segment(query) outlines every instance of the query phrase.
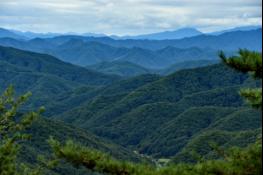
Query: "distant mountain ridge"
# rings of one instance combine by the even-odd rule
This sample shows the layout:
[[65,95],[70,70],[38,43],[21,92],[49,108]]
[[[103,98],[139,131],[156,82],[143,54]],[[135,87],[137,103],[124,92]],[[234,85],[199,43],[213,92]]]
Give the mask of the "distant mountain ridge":
[[143,67],[133,63],[125,61],[115,61],[111,62],[103,62],[93,65],[87,66],[87,68],[95,71],[100,72],[107,74],[120,75],[118,76],[128,77],[132,77],[144,74],[149,74],[153,72]]
[[[26,50],[51,54],[65,61],[80,65],[90,65],[105,61],[121,60],[135,63],[147,68],[161,68],[175,63],[179,60],[180,62],[191,59],[193,60],[198,59],[214,59],[217,54],[218,50],[221,50],[233,52],[241,48],[246,48],[252,50],[261,50],[262,46],[262,42],[261,38],[262,34],[262,29],[257,30],[229,32],[218,36],[203,35],[177,40],[162,40],[158,41],[148,40],[116,40],[109,38],[84,37],[78,36],[63,36],[47,39],[35,39],[27,41],[22,41],[6,38],[0,39],[0,44],[7,46],[10,46]],[[194,50],[191,48],[197,48]]]
[[171,46],[155,51],[138,47],[129,48],[121,47],[117,47],[101,43],[97,41],[88,41],[74,38],[61,42],[55,38],[53,39],[35,39],[27,41],[21,41],[5,38],[0,40],[0,45],[15,47],[21,49],[28,50],[36,52],[45,53],[52,55],[59,58],[64,61],[72,63],[78,65],[84,66],[96,64],[103,62],[110,62],[115,61],[128,62],[136,64],[146,68],[154,69],[158,69],[168,67],[173,64],[180,62],[192,60],[213,60],[218,59],[217,52],[213,50],[209,49],[200,49],[195,47],[182,49],[176,48]]
[[243,31],[256,30],[262,28],[262,26],[240,26],[242,27],[237,27],[225,30],[218,31],[210,33],[207,34],[211,35],[219,35],[225,33],[237,31]]
[[26,37],[15,33],[9,30],[2,28],[0,28],[0,38],[6,38],[7,36],[7,38],[22,39],[28,39]]
[[196,29],[192,28],[184,28],[173,31],[168,31],[156,33],[140,35],[136,36],[130,36],[118,37],[114,37],[112,38],[119,39],[139,39],[156,40],[167,40],[180,39],[184,38],[191,37],[204,34]]
[[238,49],[245,48],[250,50],[261,51],[262,47],[262,28],[254,30],[229,32],[219,35],[200,35],[187,38],[172,40],[134,40],[130,39],[122,40],[117,40],[107,37],[86,37],[73,35],[61,36],[50,38],[37,38],[30,40],[20,40],[9,38],[0,38],[0,45],[18,48],[25,50],[53,55],[64,61],[83,66],[97,64],[103,62],[124,61],[130,62],[149,69],[163,69],[179,62],[194,60],[217,60],[218,58],[217,54],[220,49],[230,54],[236,53]]
[[107,37],[99,37],[101,38],[93,37],[69,36],[61,36],[50,39],[49,41],[54,43],[70,41],[68,40],[73,39],[80,39],[86,41],[93,41],[98,42],[116,47],[124,47],[129,48],[136,47],[143,48],[151,50],[157,50],[162,49],[169,46],[173,46],[179,48],[184,48],[195,47],[207,49],[208,48],[216,50],[237,50],[240,48],[246,48],[252,50],[256,50],[260,51],[262,46],[262,42],[261,38],[262,34],[262,28],[246,31],[236,31],[224,33],[217,36],[207,35],[201,35],[193,37],[174,40],[136,40],[130,39],[122,40],[118,40]]
[[133,77],[141,75],[150,74],[164,75],[168,75],[180,70],[187,69],[202,67],[219,63],[221,61],[219,60],[188,60],[190,61],[179,62],[170,66],[170,67],[163,69],[149,69],[127,61],[123,61],[103,62],[88,66],[87,67],[88,69],[107,74],[116,75],[118,75],[124,77]]
[[[50,32],[46,33],[39,33],[27,31],[28,32],[23,32],[18,30],[14,30],[1,28],[0,33],[0,38],[13,36],[11,38],[29,39],[40,38],[50,38],[58,36],[75,35],[79,36],[98,37],[109,37],[115,39],[133,39],[146,40],[144,39],[151,40],[162,40],[181,39],[191,37],[204,34],[209,35],[218,35],[223,34],[228,32],[241,31],[247,31],[261,28],[263,27],[259,25],[257,26],[253,26],[247,25],[249,26],[239,26],[225,30],[216,31],[212,32],[201,32],[198,30],[194,28],[190,28],[188,27],[175,30],[166,31],[155,33],[137,35],[125,36],[112,35],[108,35],[101,33],[92,33],[88,32],[84,33],[76,33],[72,32],[64,33],[54,33]],[[9,34],[5,33],[9,31]]]

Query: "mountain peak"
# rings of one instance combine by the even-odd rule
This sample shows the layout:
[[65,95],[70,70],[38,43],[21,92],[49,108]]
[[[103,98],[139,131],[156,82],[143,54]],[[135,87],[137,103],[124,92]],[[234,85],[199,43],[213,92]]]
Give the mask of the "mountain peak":
[[184,31],[189,31],[196,32],[202,34],[202,32],[201,32],[195,28],[187,27],[183,28],[181,28],[177,30],[173,31],[175,32]]

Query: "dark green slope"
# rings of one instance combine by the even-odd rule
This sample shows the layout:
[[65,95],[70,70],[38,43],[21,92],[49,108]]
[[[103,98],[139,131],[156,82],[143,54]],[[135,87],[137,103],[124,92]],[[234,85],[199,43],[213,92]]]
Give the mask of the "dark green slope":
[[45,115],[45,116],[49,117],[56,114],[60,114],[73,108],[77,107],[90,100],[97,95],[101,88],[94,87],[80,86],[82,87],[75,88],[72,90],[68,92],[59,93],[52,99],[47,103],[44,104],[45,108],[46,108]]
[[[101,126],[101,123],[108,124],[104,122],[110,122],[114,119],[124,114],[141,105],[158,102],[171,102],[176,103],[186,95],[188,95],[199,92],[213,89],[214,88],[225,87],[243,83],[247,77],[241,74],[237,74],[233,71],[221,65],[212,66],[200,69],[180,71],[170,76],[168,76],[159,80],[141,87],[122,98],[116,100],[116,103],[110,102],[111,107],[97,111],[95,115],[88,115],[84,113],[80,116],[85,119],[87,123],[83,123],[82,122],[83,126],[87,125],[91,127]],[[86,106],[84,111],[89,112],[89,106]],[[226,73],[230,76],[225,77]],[[94,103],[96,102],[92,102],[93,106],[95,106]]]
[[133,63],[125,61],[115,61],[113,62],[103,62],[93,65],[87,66],[88,69],[107,74],[120,75],[118,76],[128,77],[132,77],[144,74],[148,74],[152,72],[151,71],[143,67]]
[[210,65],[216,64],[220,61],[218,60],[189,60],[191,61],[186,61],[177,63],[168,67],[168,68],[157,71],[157,73],[161,74],[162,75],[168,75],[180,70],[187,69],[202,67],[204,67]]
[[[149,154],[159,154],[167,157],[175,155],[178,151],[184,147],[194,134],[196,134],[206,128],[212,123],[221,117],[225,115],[229,114],[235,110],[234,108],[230,108],[208,107],[199,108],[191,108],[172,118],[160,128],[156,131],[150,136],[145,139],[139,146],[142,152]],[[164,149],[162,148],[167,147]]]
[[[55,117],[81,127],[85,128],[99,135],[115,141],[120,144],[137,150],[142,153],[153,155],[157,157],[169,157],[177,154],[195,137],[193,131],[201,132],[207,128],[213,123],[229,114],[240,110],[243,105],[243,101],[237,92],[241,87],[248,86],[255,86],[246,75],[236,72],[220,64],[202,68],[183,70],[170,75],[136,87],[122,93],[119,89],[123,89],[133,84],[127,80],[116,87],[110,86],[103,91],[104,95],[99,95],[84,105]],[[256,129],[259,127],[260,120],[258,119],[251,123],[251,128]],[[244,119],[237,120],[240,126],[243,126]],[[245,131],[247,127],[241,128],[237,131]],[[260,117],[254,113],[246,113],[250,116],[254,115]],[[187,126],[194,122],[193,128]],[[178,120],[184,122],[177,125]],[[187,120],[182,119],[187,118]]]
[[203,156],[203,158],[212,159],[218,158],[223,156],[219,153],[215,151],[216,147],[219,147],[220,149],[224,149],[235,146],[241,147],[245,147],[250,144],[256,142],[259,138],[262,131],[262,130],[263,129],[259,128],[257,129],[241,131],[230,131],[211,129],[212,130],[207,130],[201,133],[192,139],[188,143],[176,156],[172,158],[173,163],[174,162],[194,162],[198,161],[198,157]]
[[18,94],[27,93],[25,92],[31,91],[34,95],[32,101],[34,105],[38,106],[43,105],[47,103],[51,100],[56,98],[58,94],[67,93],[71,92],[74,88],[81,87],[81,84],[63,79],[56,76],[53,76],[49,74],[40,73],[36,72],[13,65],[6,62],[0,61],[0,85],[1,83],[0,90],[1,92],[5,89],[10,85],[13,85],[16,90]]
[[[21,150],[20,159],[34,165],[37,161],[37,155],[43,155],[47,157],[47,158],[51,155],[51,151],[48,145],[47,141],[49,138],[49,136],[53,136],[54,138],[63,142],[69,139],[95,149],[100,150],[109,154],[119,159],[124,160],[128,160],[137,162],[142,160],[141,158],[130,151],[124,148],[109,141],[107,141],[92,134],[83,130],[61,122],[41,118],[35,122],[31,128],[27,130],[27,133],[31,134],[31,138],[29,142],[27,142],[23,145],[23,149]],[[49,173],[55,173],[68,175],[69,174],[89,174],[88,172],[80,169],[74,169],[71,165],[67,164],[62,164]]]
[[131,110],[131,111],[124,114],[120,116],[116,119],[114,119],[110,122],[102,127],[98,127],[93,130],[100,135],[111,139],[126,146],[134,146],[138,145],[141,141],[145,139],[145,136],[151,135],[154,130],[155,130],[163,124],[171,120],[175,116],[179,114],[179,112],[176,108],[176,104],[164,102],[158,102],[160,103],[145,104]]
[[109,84],[116,80],[118,80],[118,76],[110,76],[99,73],[92,71],[86,69],[81,67],[75,66],[71,64],[63,62],[52,56],[20,50],[19,49],[4,47],[0,46],[0,61],[4,61],[19,67],[25,68],[34,72],[36,72],[54,75],[63,79],[71,81],[88,85],[102,85]]
[[45,106],[46,109],[45,116],[49,116],[55,114],[63,112],[77,106],[91,98],[97,94],[98,87],[91,87],[75,82],[69,81],[59,77],[50,74],[40,73],[23,68],[13,65],[3,61],[0,61],[0,92],[3,92],[9,85],[13,85],[16,90],[16,93],[19,95],[23,94],[29,91],[34,95],[31,98],[30,103],[27,103],[23,108],[29,110],[36,107]]
[[87,69],[63,62],[51,56],[43,54],[34,53],[6,47],[0,47],[0,84],[1,82],[0,91],[1,92],[7,87],[12,84],[16,90],[17,94],[22,94],[31,91],[33,95],[31,102],[25,106],[29,108],[34,107],[38,107],[42,105],[47,108],[45,115],[49,116],[56,113],[60,113],[70,109],[79,105],[83,102],[94,96],[96,91],[104,86],[120,80],[119,76],[107,75],[88,70]]
[[237,107],[242,105],[243,101],[238,92],[241,87],[246,85],[234,85],[232,86],[216,88],[210,90],[204,91],[199,92],[184,96],[181,100],[176,103],[177,104],[177,108],[185,109],[191,106],[200,107],[207,106],[211,106],[230,107]]
[[[176,103],[167,102],[149,103],[133,108],[130,112],[126,112],[115,119],[109,122],[109,124],[104,124],[103,127],[99,126],[94,129],[98,134],[115,140],[119,143],[126,145],[136,145],[144,140],[146,136],[150,137],[155,134],[152,132],[158,130],[157,128],[161,126],[167,122],[168,123],[186,110],[191,107],[195,107],[199,108],[207,106],[215,106],[226,107],[231,106],[236,107],[242,105],[242,101],[237,91],[238,88],[234,87],[234,88],[217,89],[187,96]],[[155,140],[160,133],[158,132],[148,144],[155,145],[156,141]],[[225,92],[232,92],[227,94],[226,96]],[[173,136],[174,134],[172,131],[171,133]]]
[[226,117],[219,120],[209,127],[219,130],[233,131],[252,130],[256,128],[260,128],[261,126],[261,118],[258,116],[261,116],[262,114],[260,115],[260,111],[255,110],[248,108],[243,108],[231,114]]
[[[248,108],[239,108],[217,107],[209,106],[207,107],[194,107],[189,109],[185,111],[168,122],[158,129],[151,135],[144,139],[142,143],[139,145],[138,149],[142,152],[159,157],[161,156],[170,157],[179,154],[186,146],[190,142],[195,139],[200,137],[201,134],[210,132],[214,130],[229,131],[226,129],[215,126],[221,124],[220,126],[225,125],[231,125],[231,123],[229,124],[226,122],[231,120],[234,115],[237,120],[232,123],[232,130],[230,130],[234,132],[246,131],[252,129],[259,129],[261,126],[261,119],[262,117],[259,111],[255,111]],[[248,110],[250,112],[243,115],[237,115],[241,113]],[[203,145],[208,144],[208,141],[203,140]],[[226,140],[224,144],[231,141],[231,134],[229,140]],[[247,145],[252,142],[247,141]],[[251,118],[248,120],[246,119]]]
[[110,109],[121,99],[125,97],[132,92],[137,89],[144,85],[151,83],[160,79],[160,77],[156,75],[153,75],[149,74],[147,75],[143,75],[118,82],[115,83],[110,86],[104,88],[97,91],[97,95],[90,100],[89,100],[85,103],[65,113],[59,114],[55,116],[58,119],[68,122],[73,122],[77,125],[86,125],[86,121],[87,121],[88,114],[95,116],[99,113],[104,110]]

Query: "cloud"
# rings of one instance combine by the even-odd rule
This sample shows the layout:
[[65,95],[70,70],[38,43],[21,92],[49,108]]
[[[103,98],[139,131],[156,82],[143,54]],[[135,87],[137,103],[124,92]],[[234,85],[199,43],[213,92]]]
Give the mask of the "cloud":
[[261,7],[263,2],[256,0],[167,0],[37,0],[0,0],[0,26],[2,27],[18,29],[23,31],[28,30],[38,32],[88,32],[112,34],[135,34],[156,32],[166,30],[172,30],[184,27],[195,27],[203,31],[209,31],[245,25],[261,25],[262,13]]

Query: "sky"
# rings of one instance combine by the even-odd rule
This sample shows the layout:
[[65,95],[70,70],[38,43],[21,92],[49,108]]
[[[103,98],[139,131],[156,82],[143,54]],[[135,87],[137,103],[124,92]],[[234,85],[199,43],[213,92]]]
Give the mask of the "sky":
[[43,32],[52,32],[65,33],[69,32],[82,33],[99,33],[121,35],[133,35],[157,32],[170,30],[174,30],[186,27],[193,27],[203,32],[208,32],[226,29],[238,26],[253,25],[262,25],[262,0],[0,0],[0,27],[24,31]]

